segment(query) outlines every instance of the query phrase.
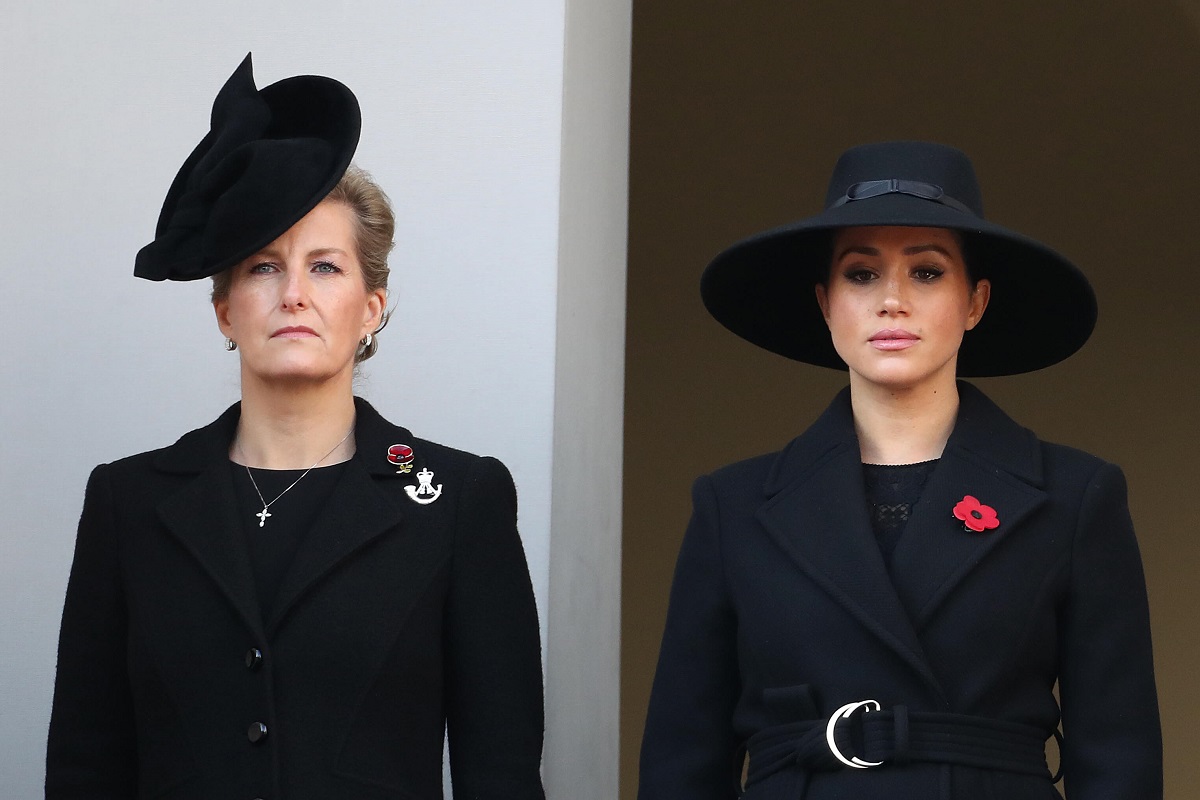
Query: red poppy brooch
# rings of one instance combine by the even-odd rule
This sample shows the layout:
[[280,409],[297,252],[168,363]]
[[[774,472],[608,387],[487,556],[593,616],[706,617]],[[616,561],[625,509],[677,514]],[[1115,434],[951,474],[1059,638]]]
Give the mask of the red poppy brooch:
[[390,464],[397,467],[397,474],[407,474],[411,472],[415,457],[413,447],[403,444],[393,444],[388,448],[387,455],[387,459]]
[[968,531],[979,532],[996,528],[1000,523],[995,509],[987,505],[980,503],[978,499],[971,495],[967,495],[953,507],[953,515],[964,523],[964,529]]

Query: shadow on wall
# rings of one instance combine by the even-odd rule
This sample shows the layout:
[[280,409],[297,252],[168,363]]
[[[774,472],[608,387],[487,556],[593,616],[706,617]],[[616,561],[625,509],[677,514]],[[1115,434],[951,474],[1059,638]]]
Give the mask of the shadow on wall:
[[1191,756],[1188,721],[1200,715],[1200,694],[1185,671],[1200,659],[1191,613],[1200,598],[1188,566],[1200,560],[1189,504],[1197,480],[1195,386],[1200,385],[1199,289],[1194,272],[1200,160],[1194,155],[1200,108],[1200,1],[1121,3],[1047,8],[1032,0],[967,6],[942,0],[924,4],[918,17],[897,4],[696,4],[662,1],[634,6],[622,635],[622,799],[634,800],[640,738],[676,552],[688,516],[690,481],[721,464],[780,447],[810,423],[845,381],[843,374],[788,362],[739,341],[707,316],[698,298],[698,275],[713,254],[744,235],[818,211],[833,161],[850,144],[893,138],[930,139],[960,146],[973,157],[983,185],[988,216],[1049,243],[1084,267],[1100,296],[1101,320],[1089,346],[1066,363],[1039,374],[979,382],[1010,414],[1045,438],[1081,447],[1125,466],[1150,586],[1166,752],[1168,797],[1200,797],[1200,763]]

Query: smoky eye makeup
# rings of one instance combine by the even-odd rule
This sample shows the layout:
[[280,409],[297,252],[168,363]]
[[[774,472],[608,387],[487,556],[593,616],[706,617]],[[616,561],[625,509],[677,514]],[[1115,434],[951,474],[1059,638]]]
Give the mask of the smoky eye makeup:
[[842,279],[853,284],[860,284],[870,282],[876,278],[876,273],[872,270],[868,268],[859,266],[851,266],[842,269],[841,272]]

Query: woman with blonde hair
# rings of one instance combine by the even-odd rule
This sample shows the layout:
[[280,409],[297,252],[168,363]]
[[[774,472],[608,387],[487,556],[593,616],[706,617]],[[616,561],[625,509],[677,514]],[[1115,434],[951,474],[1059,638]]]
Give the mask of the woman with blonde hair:
[[186,434],[171,446],[99,466],[89,480],[64,609],[47,759],[46,798],[379,798],[441,798],[443,737],[447,732],[455,798],[541,799],[542,689],[537,614],[516,522],[516,491],[504,464],[418,438],[353,395],[354,368],[375,353],[386,317],[387,258],[395,225],[388,200],[367,174],[350,164],[361,126],[357,99],[331,78],[301,75],[256,90],[248,56],[221,90],[213,107],[211,130],[185,162],[167,194],[154,240],[137,255],[135,275],[153,280],[213,280],[213,306],[226,346],[240,361],[241,400],[210,425]]

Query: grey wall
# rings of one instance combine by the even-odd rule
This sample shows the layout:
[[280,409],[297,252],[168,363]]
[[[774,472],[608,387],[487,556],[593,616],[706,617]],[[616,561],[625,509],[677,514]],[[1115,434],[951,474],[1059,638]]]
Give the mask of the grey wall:
[[548,797],[581,800],[613,800],[618,792],[621,472],[624,371],[625,286],[630,22],[629,3],[599,0],[567,6],[558,307],[558,355],[555,388],[551,572],[548,646],[547,705],[552,711],[547,733],[545,777]]
[[[548,681],[573,697],[583,676],[555,666],[554,653],[569,663],[584,646],[614,654],[598,671],[608,689],[573,710],[584,715],[615,706],[619,518],[573,520],[561,546],[553,545],[551,466],[565,483],[563,509],[616,496],[619,479],[625,196],[623,180],[627,123],[628,2],[560,0],[335,3],[214,0],[203,4],[62,1],[50,4],[7,4],[0,33],[2,132],[0,166],[4,341],[0,351],[0,595],[7,609],[0,621],[0,797],[35,797],[40,790],[58,622],[86,474],[94,464],[170,443],[184,432],[213,418],[238,396],[236,357],[225,353],[202,284],[153,284],[132,278],[133,253],[151,237],[162,197],[179,164],[206,130],[213,95],[247,51],[253,51],[259,85],[306,71],[336,77],[354,89],[363,107],[364,127],[356,162],[374,173],[393,200],[399,215],[391,294],[395,312],[377,357],[365,365],[358,389],[386,415],[422,436],[505,459],[519,484],[521,526],[549,647]],[[590,580],[610,588],[592,599],[587,617],[565,609],[554,644],[551,551],[569,575],[576,538],[589,537],[603,551]],[[548,725],[560,734],[571,732],[574,751],[556,756],[561,781],[583,768],[615,780],[615,721],[581,728],[552,705]],[[577,112],[597,97],[607,111],[602,125],[580,132],[580,115],[563,117],[568,16],[608,19],[607,27],[572,31],[573,48],[592,52],[567,85]],[[556,424],[556,392],[570,394],[575,369],[606,376],[595,410],[568,429]],[[580,297],[601,297],[604,313],[573,321]],[[579,448],[596,439],[617,443],[600,461],[579,456]],[[604,480],[571,474],[572,464],[600,465]],[[580,169],[598,157],[612,162],[610,174]],[[560,281],[576,299],[559,303]],[[560,243],[560,217],[572,220]]]

